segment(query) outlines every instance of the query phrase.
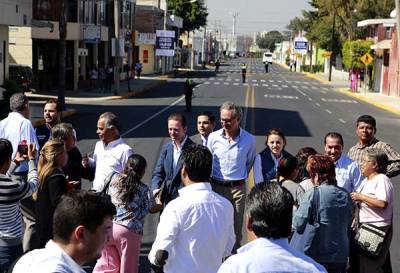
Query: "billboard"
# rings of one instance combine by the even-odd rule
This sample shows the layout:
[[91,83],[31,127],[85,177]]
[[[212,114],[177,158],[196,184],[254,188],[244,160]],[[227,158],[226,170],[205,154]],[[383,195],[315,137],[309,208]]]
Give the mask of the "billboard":
[[296,37],[294,40],[294,50],[296,53],[303,54],[307,54],[308,50],[308,42],[306,38],[304,37]]
[[175,31],[161,30],[157,30],[156,33],[156,56],[174,56],[175,52],[174,48],[175,36]]

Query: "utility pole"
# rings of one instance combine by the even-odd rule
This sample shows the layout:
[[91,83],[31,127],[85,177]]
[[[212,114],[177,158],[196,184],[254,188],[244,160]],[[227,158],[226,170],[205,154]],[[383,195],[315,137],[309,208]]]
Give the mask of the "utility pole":
[[118,94],[120,87],[120,35],[120,26],[119,22],[120,12],[120,4],[119,0],[114,0],[114,22],[115,40],[115,44],[114,69],[114,76],[115,84],[114,89],[115,87],[114,94]]
[[[399,55],[400,49],[400,0],[395,0],[396,14],[396,23],[397,41],[397,47],[398,53]],[[400,70],[398,66],[397,73],[399,77],[399,75]]]
[[[332,69],[334,54],[333,52],[334,48],[334,43],[335,31],[335,27],[336,11],[334,11],[333,18],[332,32],[331,43],[331,53],[330,57],[329,70],[328,81],[331,81]],[[396,0],[397,3],[398,0]]]
[[[164,31],[167,30],[167,22],[168,6],[168,0],[165,0],[164,17],[163,25],[163,29]],[[165,74],[166,72],[166,56],[162,56],[162,74]]]
[[59,111],[65,110],[65,100],[66,68],[66,44],[67,32],[68,10],[68,0],[61,0],[60,3],[59,31],[59,77],[58,82],[59,80],[58,89],[58,107],[57,105]]
[[236,18],[238,17],[239,13],[235,12],[234,12],[232,16],[233,16],[233,25],[232,32],[233,38],[236,34]]

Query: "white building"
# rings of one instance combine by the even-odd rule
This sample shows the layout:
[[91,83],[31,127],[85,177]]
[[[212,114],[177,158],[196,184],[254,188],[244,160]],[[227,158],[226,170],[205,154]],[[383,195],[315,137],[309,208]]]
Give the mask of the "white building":
[[9,26],[26,26],[30,25],[32,16],[32,1],[28,0],[0,0],[0,85],[4,84],[4,80],[8,77],[9,49]]

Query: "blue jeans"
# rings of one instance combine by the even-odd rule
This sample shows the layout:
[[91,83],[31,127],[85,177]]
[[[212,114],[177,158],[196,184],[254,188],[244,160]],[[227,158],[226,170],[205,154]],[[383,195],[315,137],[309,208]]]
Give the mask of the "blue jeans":
[[13,262],[23,254],[22,244],[18,244],[20,245],[10,246],[0,246],[0,273],[6,273]]

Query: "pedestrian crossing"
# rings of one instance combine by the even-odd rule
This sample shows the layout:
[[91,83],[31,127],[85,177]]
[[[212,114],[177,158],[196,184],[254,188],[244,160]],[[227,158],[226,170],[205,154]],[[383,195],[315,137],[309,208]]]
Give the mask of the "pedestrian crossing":
[[[279,90],[291,88],[298,89],[315,90],[325,94],[325,93],[331,89],[331,87],[321,83],[313,81],[282,80],[278,80],[252,79],[248,79],[246,83],[242,83],[241,79],[235,78],[218,78],[212,77],[210,78],[192,78],[193,81],[197,86],[202,85],[232,86],[245,86],[266,87],[272,89],[277,89]],[[171,79],[168,81],[183,82],[186,80],[178,78],[179,79]]]

